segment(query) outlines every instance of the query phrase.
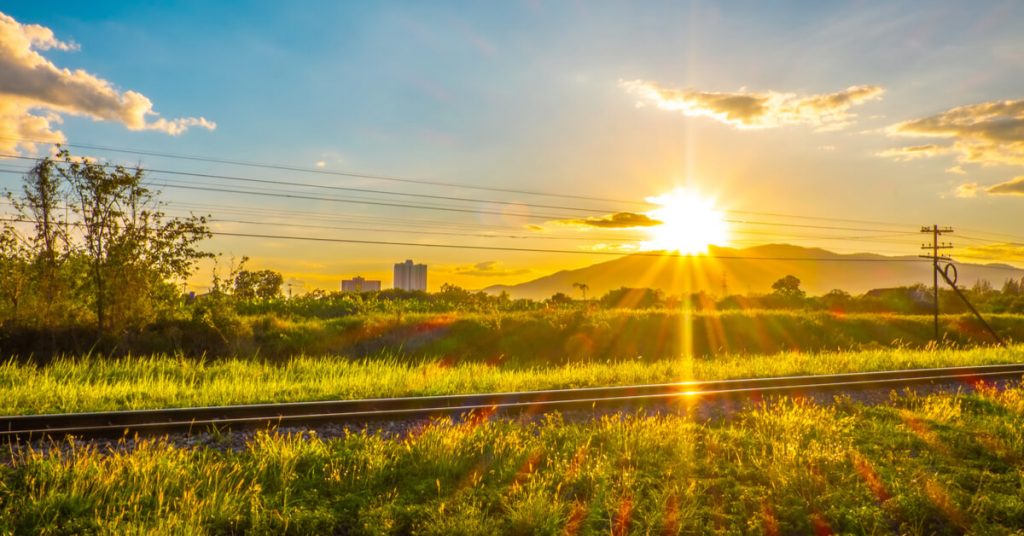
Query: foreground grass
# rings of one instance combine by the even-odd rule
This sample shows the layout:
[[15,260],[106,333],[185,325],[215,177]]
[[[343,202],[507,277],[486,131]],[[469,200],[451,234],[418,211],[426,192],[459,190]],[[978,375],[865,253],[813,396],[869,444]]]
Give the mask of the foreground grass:
[[395,534],[669,534],[709,532],[767,534],[895,533],[906,534],[1010,533],[1024,525],[1024,387],[1003,392],[987,391],[970,395],[904,395],[888,406],[866,407],[846,401],[826,408],[799,401],[744,411],[734,420],[700,425],[684,416],[628,416],[583,423],[564,422],[557,415],[531,425],[506,421],[454,424],[444,420],[400,441],[364,433],[326,441],[310,435],[260,434],[241,452],[178,448],[159,441],[142,443],[132,452],[101,453],[93,449],[66,450],[60,454],[22,453],[0,469],[0,533],[109,533]]
[[1024,345],[1007,349],[993,348],[921,350],[895,349],[814,354],[788,353],[773,355],[724,356],[708,359],[579,363],[547,367],[517,368],[476,363],[448,364],[443,361],[425,361],[414,365],[401,358],[355,361],[340,358],[297,357],[287,361],[266,362],[236,359],[209,361],[160,356],[101,359],[95,358],[59,359],[47,365],[21,364],[11,360],[0,365],[0,414],[48,413],[292,401],[524,390],[666,382],[696,379],[714,379],[813,374],[1020,362]]

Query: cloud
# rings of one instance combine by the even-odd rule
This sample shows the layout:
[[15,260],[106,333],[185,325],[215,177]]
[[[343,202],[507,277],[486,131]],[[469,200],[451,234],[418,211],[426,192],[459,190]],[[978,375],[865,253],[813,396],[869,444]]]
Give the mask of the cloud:
[[1013,179],[987,187],[985,191],[989,194],[996,195],[1024,195],[1024,176],[1019,176]]
[[945,170],[948,173],[954,174],[965,175],[966,171],[959,165],[955,165],[950,167]]
[[1017,243],[996,243],[966,248],[963,250],[965,259],[971,256],[993,258],[990,260],[1004,260],[1008,261],[1019,260],[1024,260],[1024,245]]
[[583,249],[588,249],[592,251],[624,253],[630,253],[638,251],[640,248],[638,244],[624,243],[611,244],[607,243],[598,243],[588,247],[584,246]]
[[8,15],[0,13],[0,150],[8,152],[23,149],[34,152],[36,148],[34,141],[49,143],[65,141],[64,134],[53,127],[62,123],[62,114],[88,117],[98,121],[115,121],[134,131],[151,130],[177,136],[194,126],[214,130],[217,124],[202,117],[189,117],[174,119],[161,118],[153,109],[152,101],[144,95],[135,91],[119,91],[110,82],[80,69],[74,71],[58,67],[39,53],[47,50],[78,51],[78,44],[57,40],[52,31],[42,26],[22,24]]
[[642,80],[620,81],[620,85],[629,92],[643,99],[639,104],[649,102],[661,109],[680,112],[689,117],[708,117],[741,129],[761,129],[803,124],[817,127],[821,130],[830,130],[842,128],[850,124],[856,116],[848,110],[862,103],[880,98],[885,90],[878,86],[852,86],[844,90],[832,93],[801,96],[793,93],[765,92],[713,92],[684,89],[663,88],[658,83]]
[[978,183],[964,183],[959,185],[958,185],[954,192],[954,195],[959,198],[973,198],[977,196],[978,190]]
[[326,167],[326,162],[323,160],[319,160],[315,162],[315,166],[318,168],[322,168]]
[[501,277],[519,275],[531,273],[531,269],[517,269],[507,268],[501,261],[485,261],[468,266],[458,267],[453,270],[454,274],[482,277]]
[[[1024,100],[1004,100],[987,102],[957,107],[935,115],[894,124],[887,128],[888,135],[950,140],[943,151],[958,153],[958,161],[964,163],[976,163],[984,165],[1024,165]],[[934,152],[931,156],[943,152]]]
[[577,226],[620,229],[624,228],[649,227],[661,225],[661,221],[653,219],[646,215],[637,213],[627,212],[620,212],[599,217],[592,217],[577,219],[558,220],[554,223]]
[[947,153],[951,151],[950,147],[934,144],[919,145],[889,149],[878,152],[876,156],[891,158],[906,161],[922,158],[926,158]]

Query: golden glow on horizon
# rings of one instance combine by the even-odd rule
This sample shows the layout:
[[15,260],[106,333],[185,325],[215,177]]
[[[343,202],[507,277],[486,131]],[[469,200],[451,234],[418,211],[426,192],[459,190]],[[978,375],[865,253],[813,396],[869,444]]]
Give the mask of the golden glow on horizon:
[[661,206],[646,213],[663,224],[645,229],[651,239],[641,242],[641,250],[675,251],[685,254],[693,254],[706,253],[709,245],[724,245],[728,239],[728,229],[721,212],[715,210],[713,200],[693,190],[679,188],[663,195],[647,198],[648,201]]

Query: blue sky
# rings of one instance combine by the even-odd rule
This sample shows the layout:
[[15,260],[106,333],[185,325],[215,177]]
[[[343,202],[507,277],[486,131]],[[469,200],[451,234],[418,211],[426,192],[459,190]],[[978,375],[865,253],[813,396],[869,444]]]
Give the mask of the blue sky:
[[[71,142],[315,167],[441,180],[447,182],[642,200],[681,185],[701,190],[726,209],[971,227],[996,233],[1024,234],[1018,223],[1024,196],[988,194],[986,189],[1024,175],[1020,132],[969,156],[964,146],[983,143],[963,129],[893,134],[893,125],[936,116],[957,107],[1021,99],[1024,85],[1024,6],[1016,2],[643,2],[536,2],[274,2],[246,3],[174,2],[6,3],[0,10],[21,24],[47,27],[58,40],[77,43],[78,51],[39,51],[58,68],[81,69],[124,90],[144,94],[163,118],[204,117],[217,124],[214,130],[193,127],[180,134],[133,130],[114,120],[98,121],[87,113],[62,113],[63,123],[53,125]],[[387,278],[387,264],[410,256],[439,267],[431,286],[447,279],[472,288],[530,278],[563,266],[580,266],[596,261],[588,257],[338,246],[327,252],[304,244],[217,238],[215,248],[285,272],[314,286],[335,287],[339,278],[357,273]],[[841,125],[818,116],[753,128],[671,110],[672,102],[645,99],[622,84],[638,79],[663,89],[759,97],[832,95],[855,86],[879,87],[883,94],[851,105]],[[320,212],[357,217],[395,217],[394,210],[304,201],[274,200],[167,190],[168,200]],[[423,192],[467,195],[466,191],[294,174],[146,157],[143,166]],[[414,211],[402,215],[462,224],[524,226],[517,218],[469,217]],[[914,249],[908,245],[821,241],[821,246],[844,251]],[[938,144],[932,157],[879,156],[884,150]],[[502,267],[489,277],[465,275],[485,264]],[[465,243],[495,244],[490,238],[464,238]],[[999,124],[1020,120],[1010,111]],[[444,242],[445,237],[418,237],[423,241]],[[372,236],[387,241],[403,234]]]

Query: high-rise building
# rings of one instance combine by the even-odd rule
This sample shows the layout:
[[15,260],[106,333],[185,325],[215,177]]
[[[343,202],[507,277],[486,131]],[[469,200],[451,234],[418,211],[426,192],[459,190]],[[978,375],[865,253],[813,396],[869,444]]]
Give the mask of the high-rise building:
[[414,264],[412,260],[407,260],[403,263],[396,263],[394,266],[394,288],[399,289],[425,291],[427,287],[427,265],[423,264]]
[[377,280],[367,280],[360,276],[357,276],[352,279],[342,281],[341,288],[342,292],[362,292],[381,291],[381,281]]

